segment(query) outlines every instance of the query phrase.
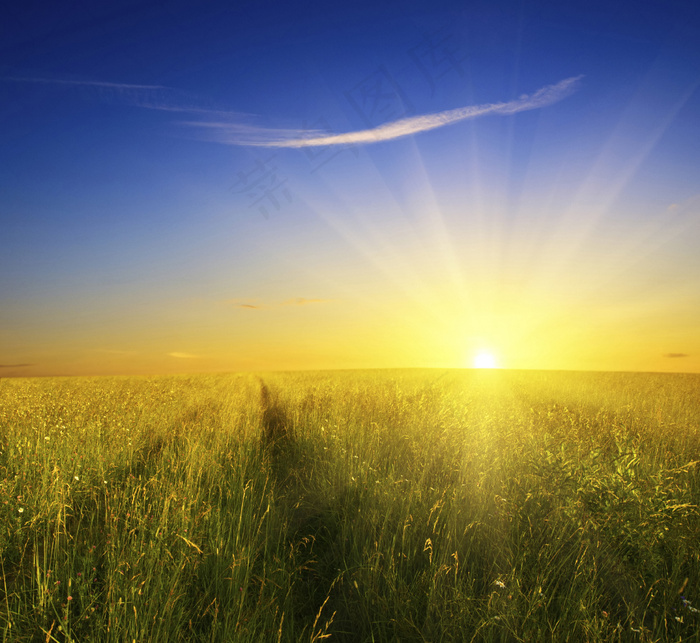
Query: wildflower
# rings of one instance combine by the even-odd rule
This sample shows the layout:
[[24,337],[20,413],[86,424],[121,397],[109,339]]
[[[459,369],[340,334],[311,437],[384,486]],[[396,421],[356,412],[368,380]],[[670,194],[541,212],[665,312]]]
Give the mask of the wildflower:
[[79,478],[76,474],[74,477],[75,481],[79,481]]
[[72,601],[73,599],[73,598],[70,594],[67,598],[68,601]]
[[19,507],[18,510],[19,513],[23,513],[24,512],[24,508],[23,507]]
[[494,585],[495,585],[500,588],[504,589],[506,587],[504,583],[502,581],[498,580],[496,580],[495,582],[494,580]]
[[691,601],[688,601],[684,595],[680,595],[682,596],[680,597],[684,607],[688,609],[691,612],[696,613],[700,611],[692,606],[690,602]]

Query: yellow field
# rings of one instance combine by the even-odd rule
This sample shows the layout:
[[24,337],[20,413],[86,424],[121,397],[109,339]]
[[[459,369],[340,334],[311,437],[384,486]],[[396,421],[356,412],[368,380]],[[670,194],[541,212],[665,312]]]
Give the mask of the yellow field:
[[0,379],[0,546],[1,550],[0,627],[5,641],[653,641],[698,641],[700,594],[700,376],[547,372],[407,370],[166,377]]

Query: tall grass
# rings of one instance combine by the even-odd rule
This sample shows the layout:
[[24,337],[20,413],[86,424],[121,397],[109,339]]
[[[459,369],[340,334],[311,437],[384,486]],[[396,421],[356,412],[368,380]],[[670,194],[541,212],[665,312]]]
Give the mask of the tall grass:
[[700,571],[700,380],[697,376],[428,370],[134,378],[5,379],[0,381],[0,632],[8,641],[699,641]]

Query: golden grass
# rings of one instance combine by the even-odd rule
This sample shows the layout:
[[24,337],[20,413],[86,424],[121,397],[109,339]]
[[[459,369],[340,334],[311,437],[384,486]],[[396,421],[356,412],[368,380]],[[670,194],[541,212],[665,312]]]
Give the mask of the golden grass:
[[700,443],[700,377],[678,375],[409,370],[209,376],[0,380],[0,628],[6,641],[528,641],[697,641],[700,567],[699,477]]

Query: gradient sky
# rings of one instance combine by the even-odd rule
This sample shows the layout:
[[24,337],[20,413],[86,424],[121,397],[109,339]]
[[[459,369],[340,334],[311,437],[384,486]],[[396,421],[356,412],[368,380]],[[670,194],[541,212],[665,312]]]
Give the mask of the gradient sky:
[[48,8],[20,2],[6,9],[0,32],[0,375],[123,374],[287,369],[471,366],[477,353],[487,351],[505,368],[700,372],[700,4],[687,2],[414,2],[60,3]]

